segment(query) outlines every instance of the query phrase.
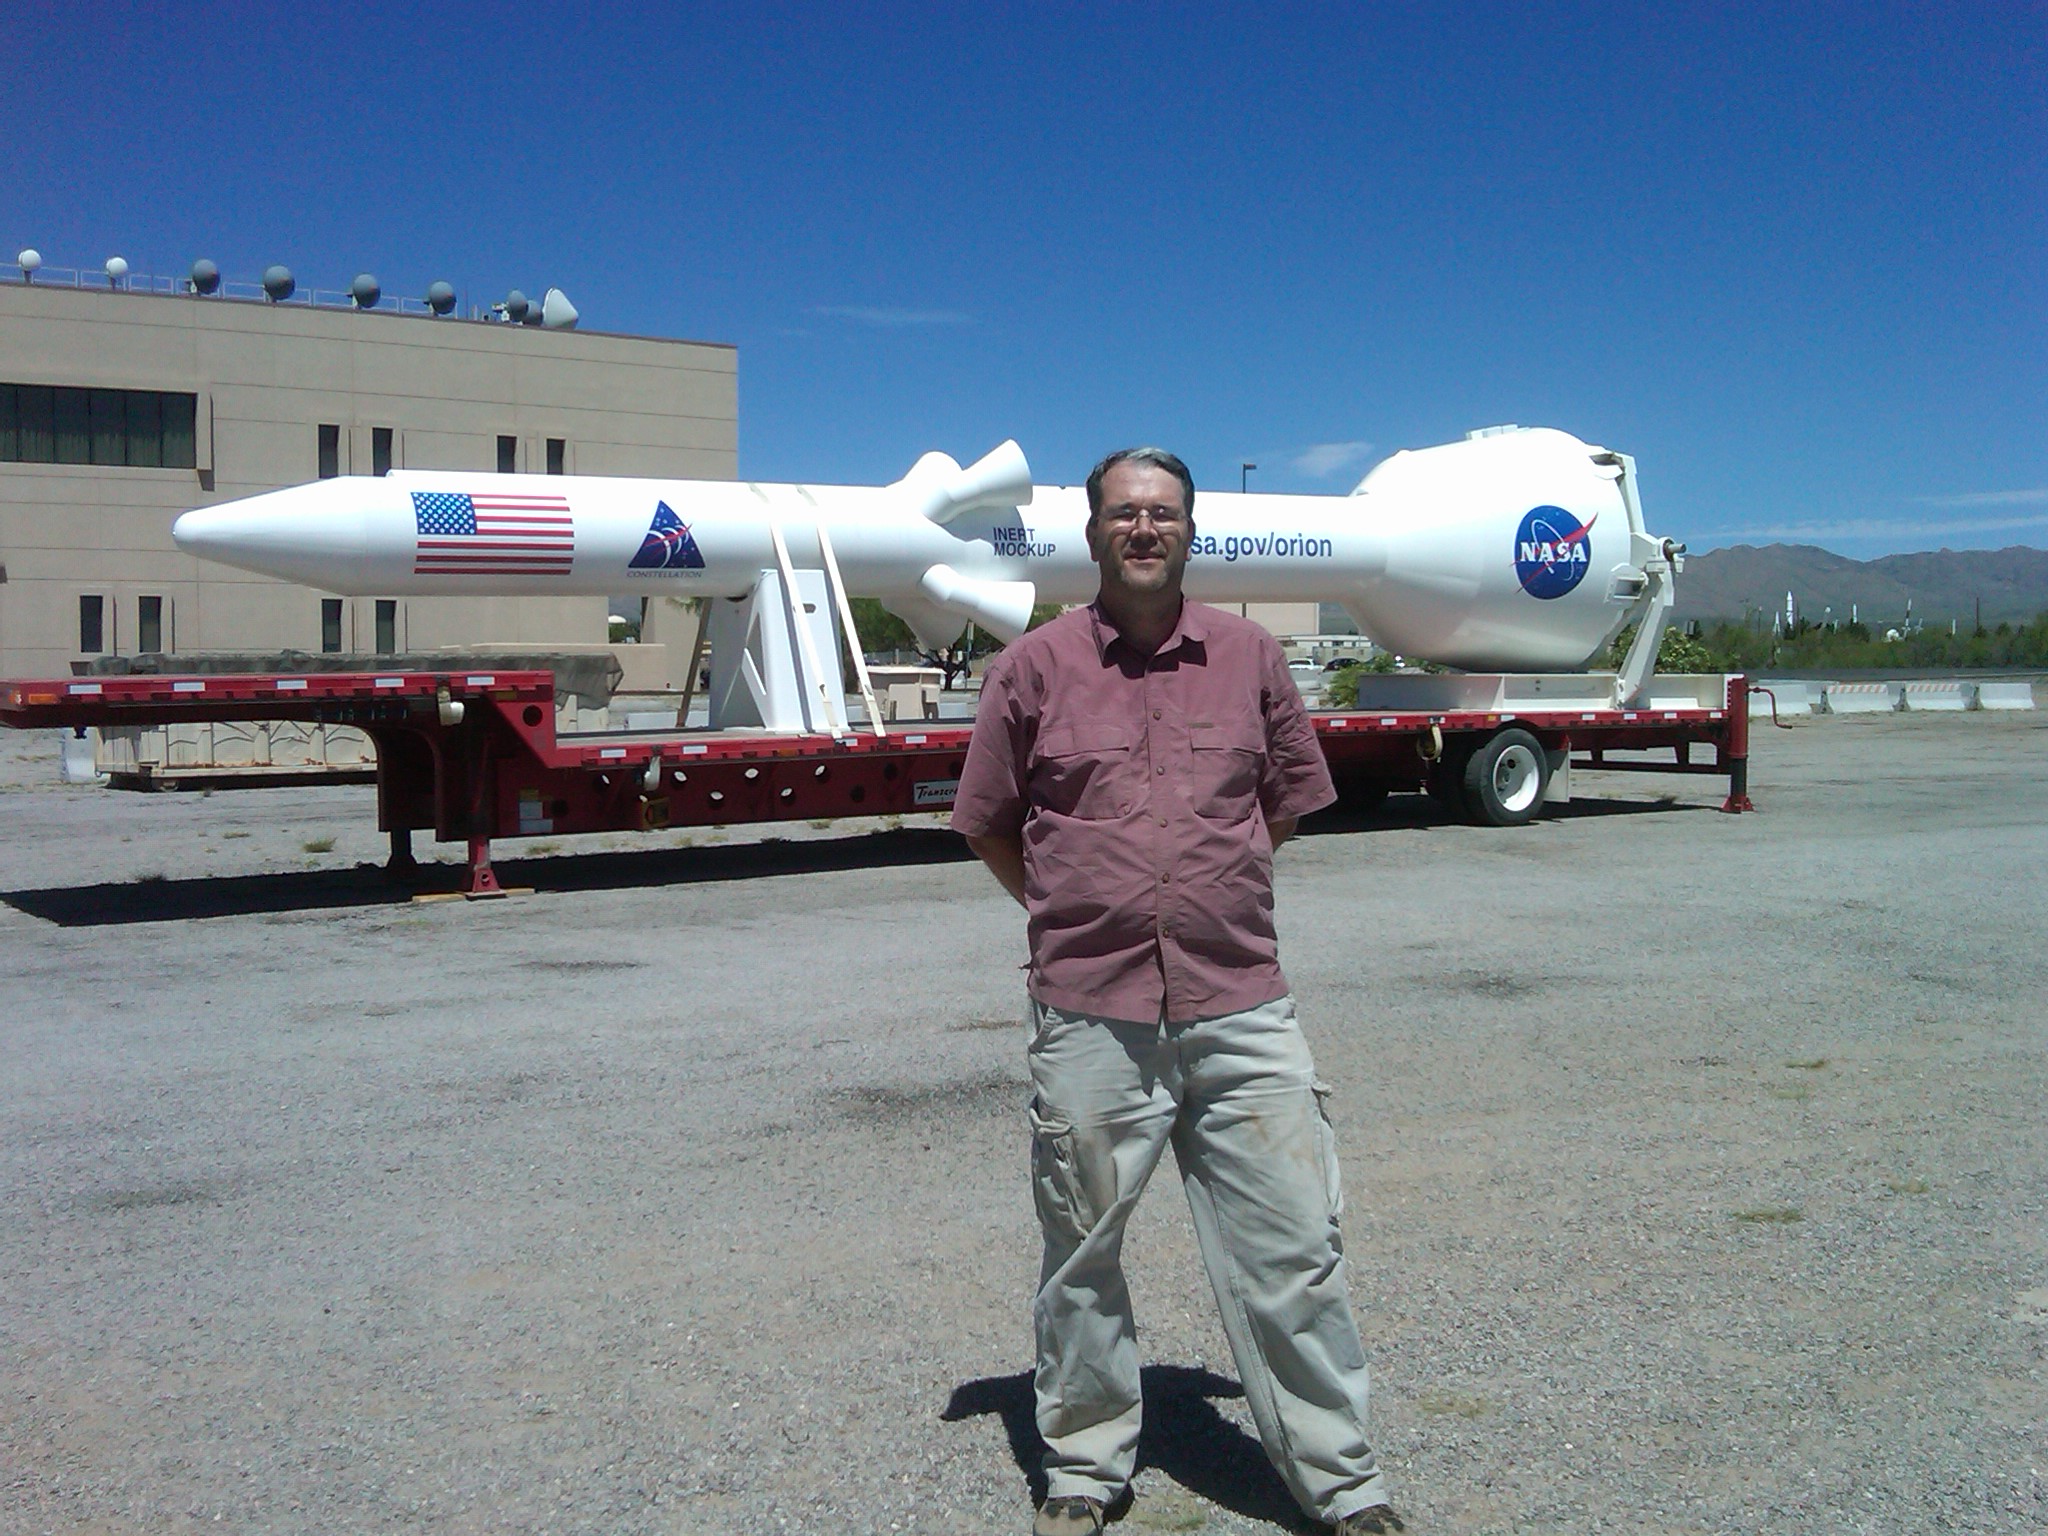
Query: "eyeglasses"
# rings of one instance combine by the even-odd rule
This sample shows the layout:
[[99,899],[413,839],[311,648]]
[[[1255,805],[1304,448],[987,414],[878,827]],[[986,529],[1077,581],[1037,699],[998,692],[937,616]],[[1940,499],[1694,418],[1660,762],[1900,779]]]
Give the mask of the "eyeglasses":
[[1125,504],[1104,508],[1100,516],[1101,523],[1119,530],[1134,528],[1142,520],[1148,520],[1156,531],[1171,531],[1179,529],[1187,520],[1186,513],[1176,508],[1159,506],[1143,507]]

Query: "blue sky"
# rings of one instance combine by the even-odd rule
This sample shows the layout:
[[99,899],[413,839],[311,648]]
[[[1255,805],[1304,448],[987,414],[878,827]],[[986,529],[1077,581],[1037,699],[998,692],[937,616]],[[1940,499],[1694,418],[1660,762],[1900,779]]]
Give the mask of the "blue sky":
[[16,0],[0,65],[12,145],[0,177],[0,258],[34,245],[52,266],[94,266],[118,251],[139,271],[180,273],[201,254],[242,280],[281,260],[307,285],[338,289],[367,268],[398,294],[446,277],[469,304],[559,284],[595,328],[735,342],[740,350],[740,471],[751,479],[886,482],[931,447],[968,459],[1015,435],[1042,482],[1077,480],[1106,448],[1157,440],[1188,457],[1201,484],[1286,490],[1344,491],[1379,457],[1501,421],[1554,425],[1637,456],[1651,526],[1701,547],[1792,538],[1854,554],[2048,541],[2048,5],[1863,5],[721,6],[300,8],[236,4],[103,10]]

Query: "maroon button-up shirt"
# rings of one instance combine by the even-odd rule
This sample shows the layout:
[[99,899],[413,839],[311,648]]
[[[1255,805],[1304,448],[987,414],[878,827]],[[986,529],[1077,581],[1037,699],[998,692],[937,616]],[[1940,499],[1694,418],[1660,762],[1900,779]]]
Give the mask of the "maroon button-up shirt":
[[1179,1022],[1249,1009],[1288,991],[1277,957],[1267,820],[1293,819],[1335,799],[1325,761],[1277,642],[1256,623],[1187,601],[1174,631],[1150,658],[1138,655],[1094,605],[1068,612],[1009,646],[989,667],[952,817],[953,828],[971,836],[1022,836],[1025,866],[1032,996],[1053,1007],[1131,1020]]

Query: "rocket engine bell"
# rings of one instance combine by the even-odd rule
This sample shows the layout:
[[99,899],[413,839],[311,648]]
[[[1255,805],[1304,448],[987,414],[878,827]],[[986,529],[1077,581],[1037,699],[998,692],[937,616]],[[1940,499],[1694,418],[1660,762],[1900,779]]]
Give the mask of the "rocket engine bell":
[[[951,641],[969,621],[1006,640],[1022,633],[1034,604],[1087,602],[1099,575],[1085,548],[1086,496],[1080,487],[1033,486],[1023,451],[1011,441],[965,469],[944,454],[927,454],[894,485],[874,487],[397,471],[380,478],[341,477],[185,513],[173,533],[185,552],[332,592],[352,594],[607,595],[639,589],[675,596],[744,596],[783,564],[831,573],[849,595],[878,598],[935,648]],[[1557,670],[1585,665],[1653,591],[1667,603],[1673,548],[1644,529],[1630,460],[1555,429],[1494,429],[1448,445],[1398,453],[1374,468],[1348,497],[1200,492],[1194,510],[1186,591],[1198,600],[1340,603],[1374,642],[1408,656],[1476,670]]]

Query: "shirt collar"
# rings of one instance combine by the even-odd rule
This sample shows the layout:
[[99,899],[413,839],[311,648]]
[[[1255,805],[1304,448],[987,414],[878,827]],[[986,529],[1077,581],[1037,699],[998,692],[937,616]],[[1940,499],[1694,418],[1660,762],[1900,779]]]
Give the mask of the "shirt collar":
[[[1202,605],[1183,597],[1180,613],[1173,629],[1153,654],[1161,655],[1171,651],[1184,642],[1206,643],[1208,632]],[[1088,605],[1092,631],[1099,657],[1106,663],[1110,645],[1122,639],[1121,632],[1106,615],[1098,598]]]

